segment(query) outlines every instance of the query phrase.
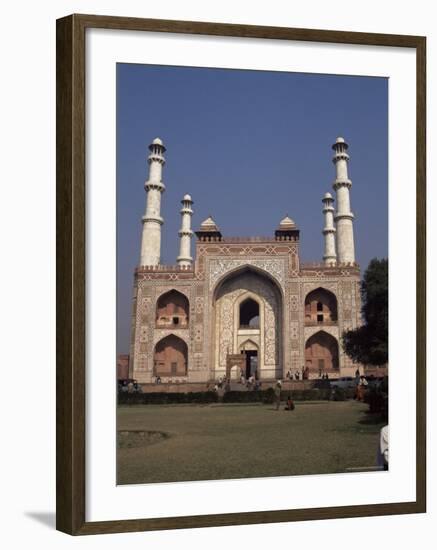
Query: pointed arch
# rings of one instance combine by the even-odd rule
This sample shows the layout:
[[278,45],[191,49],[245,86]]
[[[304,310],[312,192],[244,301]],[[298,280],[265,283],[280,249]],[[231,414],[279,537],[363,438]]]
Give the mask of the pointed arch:
[[157,342],[154,351],[154,376],[186,376],[188,369],[188,347],[185,341],[173,334],[170,334]]
[[[213,289],[211,335],[211,364],[216,373],[223,371],[227,360],[227,356],[240,353],[241,342],[246,340],[249,335],[258,347],[257,358],[257,371],[261,379],[268,379],[282,376],[284,351],[285,342],[283,337],[284,325],[283,293],[280,283],[270,274],[260,267],[249,264],[243,264],[226,272],[217,280]],[[240,326],[240,305],[249,297],[259,304],[259,327]]]
[[260,306],[259,301],[251,297],[246,297],[239,305],[239,328],[251,328],[258,329],[260,325]]
[[339,347],[337,339],[333,336],[322,330],[317,332],[307,339],[305,346],[305,366],[308,367],[309,371],[315,373],[338,371],[339,367]]
[[258,351],[259,349],[259,345],[251,339],[249,338],[239,345],[239,350],[240,352],[245,351]]
[[171,327],[184,328],[188,327],[189,321],[189,301],[186,295],[175,289],[171,289],[160,295],[156,304],[156,326],[161,327]]
[[225,272],[217,281],[214,288],[213,295],[213,301],[215,301],[222,285],[227,281],[231,279],[247,272],[251,272],[264,278],[270,280],[270,281],[280,294],[282,300],[285,298],[284,293],[282,285],[278,279],[273,275],[264,269],[255,265],[249,263],[238,266]]
[[338,309],[337,298],[333,292],[323,287],[318,287],[307,294],[305,298],[305,324],[329,324],[336,323],[338,318]]

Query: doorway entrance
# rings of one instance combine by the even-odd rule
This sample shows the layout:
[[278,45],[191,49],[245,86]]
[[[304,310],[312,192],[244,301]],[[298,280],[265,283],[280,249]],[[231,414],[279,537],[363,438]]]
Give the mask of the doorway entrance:
[[258,379],[258,350],[242,350],[241,353],[245,355],[245,374],[246,380],[252,376],[256,379]]

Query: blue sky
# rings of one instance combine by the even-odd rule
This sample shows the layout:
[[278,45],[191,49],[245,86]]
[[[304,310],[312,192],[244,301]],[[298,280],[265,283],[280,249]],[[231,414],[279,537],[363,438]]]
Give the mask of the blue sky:
[[148,145],[154,137],[160,136],[167,148],[163,180],[167,188],[162,199],[162,263],[174,264],[178,255],[181,199],[185,193],[190,193],[194,201],[193,230],[211,213],[224,236],[272,235],[280,220],[287,214],[294,219],[301,231],[300,255],[302,261],[320,261],[323,254],[323,221],[321,197],[329,190],[333,195],[332,185],[335,175],[331,146],[337,136],[342,135],[350,145],[351,206],[355,216],[355,237],[356,257],[363,271],[372,257],[388,257],[388,80],[383,78],[219,69],[117,64],[117,353],[128,353],[133,273],[139,259],[141,235],[141,218],[145,211],[146,197],[143,185],[148,173]]

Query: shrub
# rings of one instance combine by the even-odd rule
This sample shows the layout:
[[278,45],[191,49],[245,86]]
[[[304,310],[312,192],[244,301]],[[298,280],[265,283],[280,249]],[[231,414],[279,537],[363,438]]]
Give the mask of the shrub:
[[332,393],[332,399],[335,401],[345,401],[346,399],[346,393],[345,389],[337,387],[335,387]]
[[283,391],[281,394],[281,399],[285,401],[290,394],[293,401],[302,401],[325,400],[330,400],[331,390],[327,388],[321,389],[315,388],[310,389],[303,389],[287,391]]
[[[193,403],[202,404],[215,403],[219,401],[226,403],[257,403],[272,404],[275,400],[275,390],[271,387],[265,390],[232,391],[225,392],[220,400],[216,392],[212,391],[182,393],[182,392],[118,393],[118,404],[123,405],[152,404],[185,404]],[[347,398],[353,397],[353,390],[345,390],[341,388],[336,388],[333,390],[326,388],[299,389],[297,390],[283,390],[281,393],[281,400],[286,401],[289,395],[295,401],[333,400],[338,401],[343,401]]]
[[314,382],[314,386],[312,387],[319,389],[330,389],[331,385],[331,383],[330,379],[319,379]]
[[275,393],[273,388],[271,387],[269,388],[262,393],[264,393],[263,398],[263,403],[270,404],[274,402],[275,397]]
[[388,381],[387,376],[380,384],[372,387],[368,389],[364,397],[365,402],[369,405],[369,413],[380,414],[383,419],[386,420],[388,419]]
[[195,403],[201,404],[214,403],[218,401],[217,393],[210,391],[203,392],[189,392],[187,393],[177,392],[129,393],[118,393],[118,404],[123,405],[150,404],[160,404]]
[[239,391],[230,391],[226,392],[223,396],[223,403],[249,403],[258,402],[269,403],[273,403],[274,399],[274,392],[273,388],[268,388],[267,390]]

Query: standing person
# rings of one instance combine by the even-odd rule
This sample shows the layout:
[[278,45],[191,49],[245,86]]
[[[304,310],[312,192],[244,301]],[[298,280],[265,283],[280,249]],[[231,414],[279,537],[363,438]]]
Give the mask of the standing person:
[[281,398],[281,392],[282,382],[279,380],[278,380],[275,387],[275,396],[276,410],[279,410]]
[[364,375],[361,375],[359,383],[357,387],[357,400],[360,401],[364,401],[364,397],[365,391],[368,385],[368,383]]

